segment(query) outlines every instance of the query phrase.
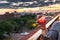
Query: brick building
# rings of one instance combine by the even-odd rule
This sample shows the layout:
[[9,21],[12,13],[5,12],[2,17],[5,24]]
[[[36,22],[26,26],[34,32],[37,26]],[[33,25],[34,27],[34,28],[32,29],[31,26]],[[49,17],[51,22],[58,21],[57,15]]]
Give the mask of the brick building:
[[14,16],[14,14],[12,13],[6,12],[5,14],[1,15],[0,16],[0,21],[4,21],[10,18],[13,18]]

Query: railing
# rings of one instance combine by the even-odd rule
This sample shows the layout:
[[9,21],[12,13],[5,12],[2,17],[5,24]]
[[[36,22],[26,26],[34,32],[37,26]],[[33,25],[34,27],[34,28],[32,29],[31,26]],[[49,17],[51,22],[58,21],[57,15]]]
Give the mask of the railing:
[[[28,35],[20,39],[21,40],[41,40],[40,37],[41,34],[43,34],[43,30],[38,27],[34,29],[28,34]],[[60,19],[59,15],[60,17],[60,14],[59,14],[55,17],[45,25],[46,28],[50,28],[52,24],[56,21]]]

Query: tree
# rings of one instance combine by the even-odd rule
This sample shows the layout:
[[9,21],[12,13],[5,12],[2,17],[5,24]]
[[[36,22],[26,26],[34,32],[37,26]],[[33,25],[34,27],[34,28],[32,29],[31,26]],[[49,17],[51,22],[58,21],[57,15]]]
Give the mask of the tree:
[[16,22],[18,21],[13,20],[9,20],[9,22],[13,25],[10,25],[14,28],[12,30],[16,32],[19,32],[21,28],[20,24],[18,23]]
[[0,22],[0,39],[2,39],[6,36],[4,36],[5,32],[7,32],[7,35],[11,35],[9,34],[13,32],[11,31],[16,31],[17,33],[20,29],[20,26],[14,21],[7,21],[3,22]]
[[12,30],[13,25],[9,22],[0,22],[0,39],[2,39],[6,36],[4,36],[5,32],[7,32],[7,35],[11,35],[9,34],[13,31]]
[[5,29],[4,31],[5,27],[3,25],[4,22],[0,22],[0,40],[3,40],[4,36],[4,33]]
[[26,26],[30,29],[32,29],[36,27],[36,21],[34,20],[28,20],[26,24]]
[[12,33],[13,27],[13,26],[10,22],[6,21],[8,22],[4,22],[3,25],[5,27],[4,31],[5,30],[9,35],[11,31]]

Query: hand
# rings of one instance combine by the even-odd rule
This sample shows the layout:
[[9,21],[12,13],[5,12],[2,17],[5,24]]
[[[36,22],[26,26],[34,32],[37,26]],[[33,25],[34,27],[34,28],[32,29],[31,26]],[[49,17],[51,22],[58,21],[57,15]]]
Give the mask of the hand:
[[47,28],[43,25],[37,25],[37,27],[43,30],[45,30]]

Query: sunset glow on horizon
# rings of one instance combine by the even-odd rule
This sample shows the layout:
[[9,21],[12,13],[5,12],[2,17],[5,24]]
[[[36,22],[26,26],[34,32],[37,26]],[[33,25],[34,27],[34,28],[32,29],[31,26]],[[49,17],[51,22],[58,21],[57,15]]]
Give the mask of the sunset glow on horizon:
[[49,6],[40,7],[32,8],[22,8],[14,9],[10,9],[6,8],[5,10],[5,8],[1,8],[0,10],[0,14],[4,14],[6,12],[12,12],[16,11],[20,13],[21,12],[41,12],[39,11],[43,10],[47,11],[45,10],[52,11],[56,10],[54,11],[58,10],[56,11],[60,10],[60,5],[51,5]]

